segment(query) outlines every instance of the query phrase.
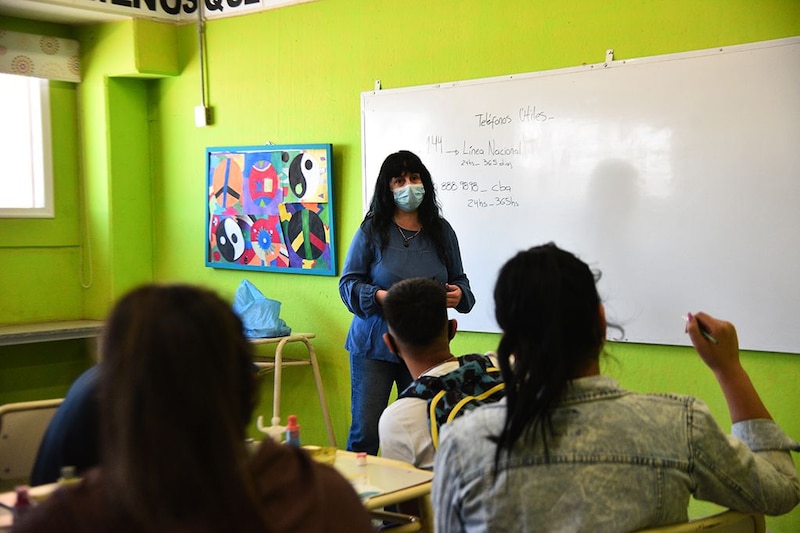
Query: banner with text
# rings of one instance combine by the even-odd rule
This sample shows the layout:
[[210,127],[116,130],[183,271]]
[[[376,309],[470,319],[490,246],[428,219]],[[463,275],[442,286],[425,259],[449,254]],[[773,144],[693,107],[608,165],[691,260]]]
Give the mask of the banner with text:
[[28,0],[39,4],[65,7],[105,13],[136,18],[144,18],[176,23],[196,21],[201,13],[205,19],[210,19],[247,14],[297,4],[308,2],[316,0]]

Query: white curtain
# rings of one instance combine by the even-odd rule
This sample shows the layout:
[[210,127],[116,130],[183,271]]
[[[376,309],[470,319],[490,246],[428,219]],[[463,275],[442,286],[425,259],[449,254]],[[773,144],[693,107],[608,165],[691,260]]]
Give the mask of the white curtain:
[[4,73],[71,82],[80,82],[79,44],[76,40],[9,31],[0,29],[0,72]]

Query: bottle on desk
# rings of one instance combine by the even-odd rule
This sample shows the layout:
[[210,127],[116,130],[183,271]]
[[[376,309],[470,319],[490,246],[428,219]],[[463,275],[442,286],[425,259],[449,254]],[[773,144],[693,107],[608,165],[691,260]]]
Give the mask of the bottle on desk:
[[60,476],[57,481],[58,485],[65,485],[79,482],[80,480],[76,473],[76,468],[73,466],[63,466],[60,470]]
[[34,504],[29,493],[29,487],[25,485],[15,487],[16,499],[13,509],[13,513],[15,521],[19,519],[32,508]]
[[284,443],[297,447],[300,447],[300,427],[297,423],[297,419],[296,415],[289,415],[287,420],[287,424],[285,432],[285,439]]

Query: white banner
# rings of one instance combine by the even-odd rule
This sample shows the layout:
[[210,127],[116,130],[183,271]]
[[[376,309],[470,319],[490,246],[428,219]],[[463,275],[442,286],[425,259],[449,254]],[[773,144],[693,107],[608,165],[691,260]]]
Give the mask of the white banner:
[[198,10],[202,10],[202,15],[207,19],[211,19],[252,13],[285,6],[309,2],[315,0],[27,0],[41,4],[106,13],[135,18],[144,18],[176,23],[187,22],[195,22],[198,18]]

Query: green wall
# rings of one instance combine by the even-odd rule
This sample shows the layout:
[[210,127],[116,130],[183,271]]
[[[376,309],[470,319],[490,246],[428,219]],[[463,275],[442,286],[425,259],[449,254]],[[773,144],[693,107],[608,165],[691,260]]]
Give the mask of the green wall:
[[[82,233],[83,225],[79,155],[80,144],[76,83],[50,82],[50,94],[55,217],[50,219],[0,219],[0,324],[50,320],[68,320],[82,317]],[[0,347],[0,403],[63,396],[67,386],[91,363],[92,348],[83,341],[65,341],[38,345]],[[0,29],[70,38],[76,38],[74,29],[61,25],[0,17]]]
[[[360,92],[371,90],[376,79],[389,88],[510,74],[602,62],[606,48],[614,48],[616,60],[800,35],[800,4],[795,0],[651,0],[646,2],[585,0],[579,3],[544,0],[500,3],[488,0],[392,1],[325,0],[248,15],[210,21],[207,25],[208,89],[214,124],[205,128],[194,127],[194,107],[202,101],[196,25],[178,26],[173,32],[153,23],[116,23],[79,29],[85,80],[77,90],[82,145],[77,147],[86,191],[88,239],[79,231],[77,163],[65,158],[69,218],[64,220],[70,252],[51,287],[38,286],[64,252],[57,244],[48,242],[54,227],[33,227],[11,247],[0,247],[0,258],[19,278],[12,284],[4,277],[0,321],[13,321],[22,313],[31,320],[49,317],[43,297],[54,292],[66,316],[102,317],[115,297],[132,285],[148,280],[193,282],[211,286],[230,299],[243,276],[251,280],[269,296],[283,302],[282,316],[295,331],[312,331],[340,447],[344,444],[349,423],[349,357],[342,347],[350,318],[339,298],[336,277],[215,270],[204,267],[204,149],[208,146],[274,143],[333,143],[339,266],[361,218]],[[712,376],[690,349],[679,347],[612,344],[603,369],[631,390],[688,392],[705,400],[724,426],[728,422],[727,408]],[[800,439],[800,420],[796,415],[800,361],[797,355],[747,352],[742,359],[775,418],[789,434]],[[310,371],[291,369],[284,371],[283,414],[298,413],[305,443],[323,443],[325,437]],[[455,353],[494,349],[495,335],[463,332],[452,342]],[[81,267],[78,243],[91,246],[93,285],[87,290],[80,289]],[[800,531],[800,509],[767,521],[774,532]],[[41,347],[20,355],[0,348],[0,373],[9,361],[22,362],[53,348]],[[6,302],[21,286],[34,288],[32,301],[6,312]],[[271,414],[271,387],[267,382],[258,414]],[[18,231],[23,223],[0,221],[0,235]],[[68,133],[70,107],[53,112]],[[41,395],[42,383],[30,373],[29,396]],[[163,48],[164,54],[140,53],[148,42]],[[44,255],[31,269],[26,253]],[[149,64],[165,58],[176,61],[173,65]],[[43,373],[51,377],[65,372],[51,370]]]

